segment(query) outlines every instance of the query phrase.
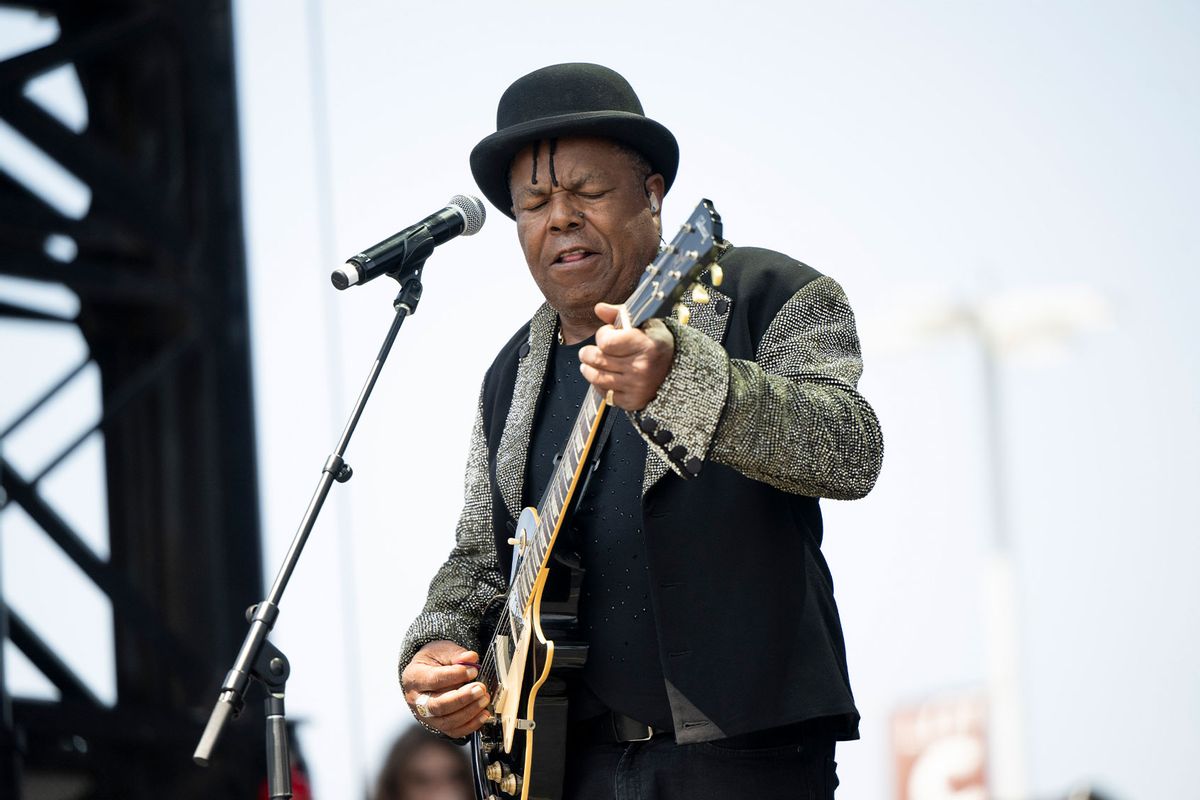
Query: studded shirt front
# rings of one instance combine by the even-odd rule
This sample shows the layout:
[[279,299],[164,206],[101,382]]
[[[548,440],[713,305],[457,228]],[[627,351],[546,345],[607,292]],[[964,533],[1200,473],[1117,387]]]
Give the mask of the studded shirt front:
[[[571,718],[585,718],[610,709],[661,729],[671,729],[671,715],[664,684],[650,594],[650,583],[641,518],[641,488],[647,448],[625,414],[618,412],[599,465],[569,523],[567,544],[578,550],[585,573],[580,602],[580,628],[590,647],[582,684],[571,693]],[[549,359],[530,443],[525,486],[526,504],[533,505],[551,478],[554,458],[566,440],[588,386],[579,369],[579,351],[590,340],[574,345],[558,345]]]

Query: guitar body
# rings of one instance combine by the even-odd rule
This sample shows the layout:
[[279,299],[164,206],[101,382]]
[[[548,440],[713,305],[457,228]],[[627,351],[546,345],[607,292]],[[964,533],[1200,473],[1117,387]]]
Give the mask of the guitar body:
[[[498,721],[484,726],[471,737],[471,758],[477,796],[483,800],[513,797],[523,800],[561,800],[565,769],[569,687],[586,662],[587,646],[579,636],[578,607],[583,575],[577,556],[566,547],[555,546],[540,575],[528,616],[530,630],[520,686],[515,704],[506,696],[494,703]],[[520,719],[533,720],[534,728],[521,730],[513,723],[510,750],[505,751],[505,711],[514,706]],[[525,509],[516,528],[525,530],[536,521],[536,509]],[[510,652],[507,661],[514,666],[522,656]]]
[[[525,508],[517,522],[515,536],[508,541],[514,547],[513,574],[477,678],[490,691],[492,720],[472,736],[472,763],[479,800],[561,800],[565,767],[568,689],[587,659],[587,648],[579,633],[578,608],[584,573],[568,539],[559,535],[583,479],[585,464],[608,408],[608,402],[593,386],[584,398],[572,430],[538,508]],[[711,261],[717,253],[722,232],[721,219],[709,201],[704,200],[645,272],[638,287],[621,309],[620,326],[638,327],[653,317],[667,314],[686,288],[707,266],[713,286],[720,284],[720,267]],[[707,302],[703,286],[693,285],[693,301]],[[680,321],[686,324],[685,307],[680,306]]]

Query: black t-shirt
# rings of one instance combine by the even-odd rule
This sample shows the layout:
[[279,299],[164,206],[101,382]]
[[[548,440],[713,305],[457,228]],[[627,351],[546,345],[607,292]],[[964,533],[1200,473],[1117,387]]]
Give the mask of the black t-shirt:
[[[570,699],[570,717],[581,720],[610,709],[661,729],[670,729],[672,724],[661,665],[650,592],[650,580],[641,521],[641,493],[646,447],[624,413],[615,408],[611,432],[598,469],[568,524],[571,540],[578,550],[585,571],[580,602],[580,628],[590,647],[581,685],[574,687]],[[535,504],[552,476],[554,458],[566,441],[588,386],[579,369],[579,350],[591,340],[574,345],[557,345],[551,354],[531,438],[525,488],[526,504]]]

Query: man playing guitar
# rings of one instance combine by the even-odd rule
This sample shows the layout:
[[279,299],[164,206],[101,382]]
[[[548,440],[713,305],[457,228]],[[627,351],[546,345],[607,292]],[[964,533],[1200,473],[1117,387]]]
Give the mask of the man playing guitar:
[[[673,315],[628,325],[626,299],[650,282],[646,266],[660,258],[662,202],[676,175],[679,148],[669,130],[646,116],[625,78],[597,64],[559,64],[523,76],[501,96],[497,129],[471,152],[472,172],[489,201],[514,220],[525,261],[546,302],[501,350],[483,381],[467,467],[465,501],[450,556],[433,580],[425,607],[408,631],[399,662],[405,698],[421,724],[455,739],[476,735],[483,796],[679,799],[832,797],[837,785],[833,743],[859,736],[831,577],[820,550],[822,527],[818,498],[854,499],[869,493],[881,468],[882,438],[875,414],[856,388],[862,365],[852,312],[839,284],[803,263],[769,250],[715,243],[717,266]],[[553,651],[532,649],[528,666],[508,664],[521,628],[497,627],[493,599],[506,596],[527,542],[526,512],[553,482],[560,459],[586,452],[553,548],[560,562],[574,564],[562,590],[577,615],[543,612],[538,623],[560,618],[587,651],[573,662],[558,648],[565,688],[563,725],[553,729],[533,707],[496,698]],[[527,760],[501,763],[502,737],[482,737],[510,706],[516,715],[503,729],[524,731],[537,744]],[[572,418],[591,389],[604,399],[585,443],[572,450]],[[536,782],[530,771],[543,747],[566,758]],[[549,598],[550,582],[534,593]]]

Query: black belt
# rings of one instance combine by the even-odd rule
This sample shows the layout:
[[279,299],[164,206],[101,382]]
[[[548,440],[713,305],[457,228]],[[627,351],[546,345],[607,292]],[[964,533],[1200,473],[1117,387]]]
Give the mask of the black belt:
[[[617,744],[649,740],[657,736],[673,736],[672,731],[656,728],[616,712],[608,711],[602,714],[572,724],[569,735],[577,741],[592,744]],[[723,745],[731,749],[768,747],[783,744],[792,744],[810,749],[833,747],[835,739],[823,724],[824,720],[814,720],[735,736],[723,740]]]
[[656,736],[671,735],[671,731],[658,729],[632,718],[615,712],[610,711],[576,723],[571,728],[571,737],[592,744],[615,744],[642,741],[647,741]]

